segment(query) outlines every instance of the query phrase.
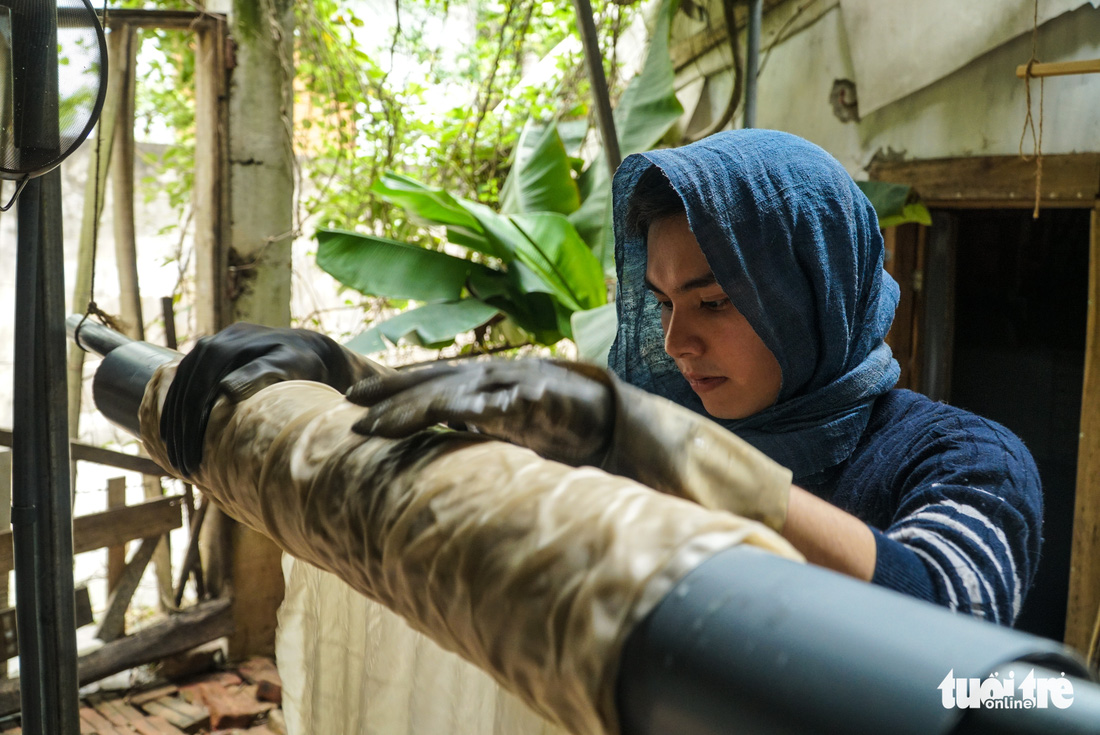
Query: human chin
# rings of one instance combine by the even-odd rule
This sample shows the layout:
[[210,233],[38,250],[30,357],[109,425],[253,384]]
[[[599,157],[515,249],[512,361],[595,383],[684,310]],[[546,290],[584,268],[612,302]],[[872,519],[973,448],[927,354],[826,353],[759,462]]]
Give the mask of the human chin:
[[716,419],[731,420],[744,419],[756,413],[760,410],[749,397],[735,390],[728,380],[726,384],[706,392],[696,391],[700,398],[707,413]]

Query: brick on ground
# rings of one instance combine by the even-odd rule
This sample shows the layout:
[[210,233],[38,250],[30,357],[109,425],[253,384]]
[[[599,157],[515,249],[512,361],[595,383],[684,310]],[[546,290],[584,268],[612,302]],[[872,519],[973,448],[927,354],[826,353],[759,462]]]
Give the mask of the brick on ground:
[[259,701],[256,697],[257,685],[235,686],[225,686],[217,682],[207,682],[197,685],[196,693],[210,714],[210,725],[215,730],[235,728],[246,728],[253,724],[259,717],[275,707],[273,703]]
[[252,657],[237,667],[238,672],[247,680],[258,687],[258,698],[263,701],[273,702],[281,706],[282,700],[282,682],[275,663],[270,659],[262,657]]

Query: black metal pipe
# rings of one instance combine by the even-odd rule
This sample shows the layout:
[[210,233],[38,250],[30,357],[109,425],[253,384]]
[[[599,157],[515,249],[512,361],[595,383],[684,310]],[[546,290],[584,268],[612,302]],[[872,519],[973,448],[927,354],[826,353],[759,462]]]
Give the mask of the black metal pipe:
[[[72,508],[67,407],[64,317],[64,275],[60,171],[56,170],[29,183],[21,194],[18,207],[15,372],[14,381],[12,518],[23,732],[33,735],[77,735],[79,729],[72,530]],[[19,165],[27,170],[43,167],[60,158],[59,91],[56,6],[52,3],[23,1],[11,4],[12,32],[14,146],[18,147]]]
[[181,356],[178,352],[143,341],[133,340],[112,329],[78,315],[70,315],[66,320],[66,328],[71,339],[82,348],[104,357],[93,378],[93,398],[97,408],[111,421],[135,436],[140,436],[138,412],[145,387],[158,367]]
[[744,128],[754,128],[756,124],[757,97],[763,5],[763,0],[750,0],[750,4],[747,31],[747,42],[745,84],[745,99],[743,123]]
[[13,434],[13,481],[12,512],[17,622],[20,639],[20,666],[24,733],[74,735],[79,731],[72,532],[71,486],[67,411],[64,312],[63,254],[61,241],[60,172],[56,170],[29,183],[20,198],[17,255],[17,288]]
[[592,10],[589,0],[574,0],[575,14],[584,52],[588,75],[596,108],[597,118],[603,140],[605,155],[610,173],[614,174],[622,160],[610,99],[609,91],[603,67],[603,62]]
[[39,623],[42,618],[39,577],[44,562],[39,553],[39,499],[52,485],[51,478],[41,476],[41,470],[48,468],[41,419],[39,384],[40,356],[38,292],[39,288],[39,227],[41,203],[41,180],[35,179],[28,182],[18,202],[14,366],[11,514],[14,562],[23,728],[27,733],[42,733],[47,684],[42,674],[44,642]]
[[[620,661],[617,699],[622,735],[718,735],[732,732],[773,733],[822,732],[916,734],[1001,732],[1014,734],[1097,732],[1100,727],[1100,687],[1088,681],[1088,670],[1076,653],[1059,643],[994,625],[814,566],[798,563],[743,545],[713,555],[686,576],[628,635]],[[950,672],[955,678],[980,678],[1015,670],[1019,682],[1033,669],[1035,677],[1067,673],[1075,698],[1072,708],[1035,708],[1020,716],[944,707],[940,685]],[[138,377],[148,370],[128,348],[144,342],[112,349],[105,360],[130,360],[130,370],[100,368],[95,379],[117,383],[98,394],[115,401],[123,392],[144,392]]]
[[[960,727],[967,710],[944,707],[939,686],[951,671],[956,678],[984,678],[1017,661],[1069,673],[1081,707],[1031,712],[1031,720],[1015,731],[1011,722],[1002,723],[1004,733],[1030,733],[1031,722],[1072,723],[1096,733],[1100,722],[1094,719],[1100,688],[1087,680],[1088,670],[1074,652],[1059,643],[981,621],[813,566],[795,563],[745,545],[716,554],[685,577],[630,634],[625,644],[617,690],[623,735],[714,735],[731,732],[773,733],[842,732],[928,735],[970,731]],[[1046,732],[1073,732],[1055,727]]]

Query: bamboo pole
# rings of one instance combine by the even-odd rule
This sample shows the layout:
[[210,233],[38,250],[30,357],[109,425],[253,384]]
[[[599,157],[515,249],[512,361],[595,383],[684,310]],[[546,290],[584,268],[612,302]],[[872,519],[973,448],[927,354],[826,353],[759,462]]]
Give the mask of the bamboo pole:
[[1018,65],[1016,69],[1017,78],[1034,77],[1042,77],[1096,73],[1100,73],[1100,59],[1062,62],[1038,63],[1031,64],[1030,74],[1027,64]]
[[112,36],[119,35],[120,54],[112,60],[119,71],[118,110],[114,134],[113,165],[111,173],[113,200],[115,250],[119,281],[119,313],[123,332],[133,339],[145,340],[138,280],[136,238],[134,220],[134,171],[135,149],[134,127],[135,121],[135,71],[137,47],[134,28],[125,23],[113,29]]
[[[119,64],[110,64],[108,86],[102,111],[93,140],[84,197],[83,216],[78,248],[77,265],[72,298],[72,312],[84,313],[91,298],[92,275],[94,268],[94,244],[103,206],[103,198],[110,161],[115,128],[121,99],[122,71]],[[79,434],[79,421],[84,358],[85,351],[74,345],[70,349],[67,362],[68,406],[69,437],[76,438]],[[124,46],[124,34],[111,33],[108,39],[108,59],[117,59],[127,52]]]
[[[138,42],[135,30],[131,25],[123,23],[114,28],[112,36],[119,35],[119,53],[114,58],[114,66],[118,71],[118,109],[114,133],[113,164],[111,175],[113,202],[115,249],[119,283],[119,316],[124,333],[135,340],[145,340],[145,335],[137,263],[137,245],[134,218],[134,195],[136,62]],[[161,604],[166,609],[172,608],[173,588],[169,539],[166,535],[156,546],[153,560]],[[163,497],[163,487],[158,477],[144,476],[142,481],[145,500]]]

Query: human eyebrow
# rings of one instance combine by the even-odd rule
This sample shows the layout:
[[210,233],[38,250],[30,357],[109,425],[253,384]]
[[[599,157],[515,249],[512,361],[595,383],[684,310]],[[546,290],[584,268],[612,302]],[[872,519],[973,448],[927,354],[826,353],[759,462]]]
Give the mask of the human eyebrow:
[[[689,279],[678,286],[674,290],[678,293],[683,293],[718,284],[716,277],[711,271],[706,274]],[[666,295],[663,291],[650,281],[647,275],[644,279],[644,284],[646,288],[658,295]]]

